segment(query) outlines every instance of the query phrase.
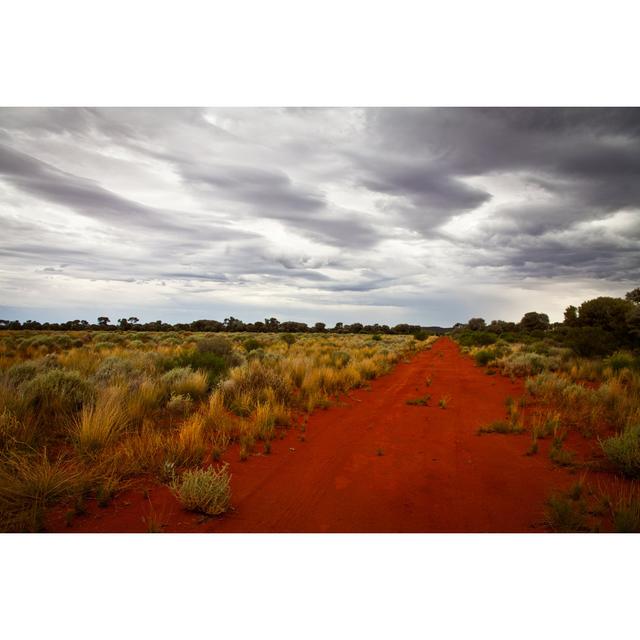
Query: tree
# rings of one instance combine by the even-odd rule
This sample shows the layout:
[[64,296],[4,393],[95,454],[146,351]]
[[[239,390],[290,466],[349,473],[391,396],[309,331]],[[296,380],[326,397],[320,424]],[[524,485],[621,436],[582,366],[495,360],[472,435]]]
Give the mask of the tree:
[[612,333],[618,340],[623,341],[628,337],[628,328],[626,316],[635,307],[632,302],[618,298],[608,297],[600,297],[583,302],[578,309],[578,322],[579,326],[588,327],[598,327],[605,331]]
[[521,330],[529,332],[536,331],[544,331],[548,329],[550,322],[547,314],[534,312],[529,312],[524,314],[524,315],[520,322],[520,326]]
[[109,324],[110,323],[110,319],[109,318],[105,316],[102,316],[97,318],[98,325],[103,326],[105,326]]
[[640,304],[636,306],[627,314],[626,319],[629,331],[636,339],[640,339]]
[[133,316],[128,318],[128,322],[133,325],[138,324],[139,322],[139,318]]
[[314,330],[317,332],[324,332],[326,327],[325,323],[320,322],[316,322],[314,326]]
[[468,329],[472,331],[476,331],[483,330],[486,326],[485,320],[482,318],[471,318],[467,324]]
[[640,287],[638,287],[626,293],[625,297],[625,301],[626,300],[635,304],[640,304]]
[[565,325],[570,326],[576,326],[578,323],[577,307],[570,305],[565,309],[564,316],[564,321]]

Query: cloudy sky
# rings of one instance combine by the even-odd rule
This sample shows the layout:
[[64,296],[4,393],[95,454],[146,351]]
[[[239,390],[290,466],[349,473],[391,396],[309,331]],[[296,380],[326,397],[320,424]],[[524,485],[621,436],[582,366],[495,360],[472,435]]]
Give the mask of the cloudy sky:
[[271,316],[300,321],[450,324],[476,315],[517,321],[527,310],[543,311],[559,321],[566,306],[599,295],[620,295],[640,284],[640,109],[263,109],[255,108],[0,109],[0,318],[51,320],[125,316],[176,321],[233,316],[249,321]]

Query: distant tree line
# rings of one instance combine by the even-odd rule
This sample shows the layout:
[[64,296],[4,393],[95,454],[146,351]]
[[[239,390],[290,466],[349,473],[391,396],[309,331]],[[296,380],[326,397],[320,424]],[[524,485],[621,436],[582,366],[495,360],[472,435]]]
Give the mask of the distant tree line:
[[20,329],[54,331],[116,331],[114,330],[169,332],[173,331],[218,332],[294,333],[352,333],[413,335],[424,338],[433,333],[445,333],[448,329],[440,327],[424,327],[419,325],[401,324],[393,326],[376,324],[372,325],[364,325],[360,323],[347,324],[339,322],[329,329],[324,322],[316,322],[312,327],[303,322],[281,321],[274,317],[261,321],[246,323],[232,316],[226,318],[221,322],[217,320],[202,319],[187,323],[170,324],[159,320],[143,323],[135,316],[119,319],[113,324],[108,316],[99,316],[96,323],[90,323],[85,320],[72,320],[60,323],[41,322],[30,320],[22,322],[15,320],[0,320],[0,330],[16,330]]
[[483,318],[477,317],[472,318],[465,324],[454,325],[453,332],[462,344],[480,346],[494,344],[499,338],[511,342],[551,338],[556,342],[570,348],[579,355],[587,357],[608,355],[619,349],[640,349],[640,287],[626,293],[625,298],[600,297],[586,301],[577,307],[572,305],[566,308],[563,322],[551,323],[546,314],[532,311],[525,314],[518,323],[494,320],[487,324]]

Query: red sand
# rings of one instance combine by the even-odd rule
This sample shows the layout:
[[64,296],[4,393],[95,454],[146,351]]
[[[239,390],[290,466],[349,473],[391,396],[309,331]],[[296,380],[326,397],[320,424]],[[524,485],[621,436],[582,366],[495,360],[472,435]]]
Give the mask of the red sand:
[[[390,374],[372,382],[370,390],[357,390],[331,409],[317,411],[309,417],[304,438],[298,429],[291,429],[284,440],[274,440],[270,456],[258,455],[240,463],[236,448],[229,451],[226,457],[230,463],[233,511],[222,517],[206,519],[183,510],[166,487],[143,483],[120,494],[108,508],[100,509],[92,503],[87,514],[76,518],[68,529],[60,512],[50,525],[49,530],[93,532],[147,532],[150,515],[162,524],[162,531],[175,532],[520,532],[543,531],[544,501],[554,489],[565,489],[577,479],[567,471],[553,466],[548,457],[548,442],[540,442],[540,452],[534,456],[524,456],[531,442],[530,435],[476,434],[479,426],[506,416],[505,397],[521,397],[524,384],[498,375],[489,376],[469,358],[461,355],[455,342],[443,337],[428,351],[418,353],[410,363],[399,364]],[[405,401],[430,393],[430,406],[408,406]],[[437,405],[443,395],[451,398],[445,410]],[[142,494],[146,485],[149,497]]]

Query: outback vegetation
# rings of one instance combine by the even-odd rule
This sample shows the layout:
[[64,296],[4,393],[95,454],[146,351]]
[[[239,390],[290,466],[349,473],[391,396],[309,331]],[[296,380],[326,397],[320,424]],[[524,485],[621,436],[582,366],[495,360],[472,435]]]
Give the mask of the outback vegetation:
[[0,530],[5,531],[39,531],[46,528],[46,513],[53,504],[66,505],[68,523],[85,512],[87,501],[93,500],[106,507],[118,492],[140,478],[169,486],[185,508],[210,516],[222,514],[233,505],[229,469],[220,460],[227,453],[244,460],[255,454],[269,454],[272,441],[315,409],[328,407],[337,397],[391,370],[396,363],[433,342],[433,337],[405,335],[352,335],[273,333],[248,334],[230,332],[226,334],[107,330],[62,332],[8,329],[0,334]]
[[[222,323],[199,321],[184,328],[142,325],[133,317],[112,326],[104,316],[94,325],[17,328],[4,321],[0,335],[0,528],[4,531],[45,531],[52,508],[65,510],[67,525],[86,513],[89,504],[106,507],[127,488],[138,483],[164,487],[187,510],[212,519],[233,510],[233,475],[229,466],[257,456],[271,456],[273,443],[295,428],[295,445],[306,442],[308,417],[317,410],[341,406],[343,394],[368,387],[370,382],[436,344],[451,344],[417,326],[339,325],[329,331],[319,323],[312,329],[274,320],[239,326],[233,317]],[[640,327],[640,290],[621,298],[598,298],[567,309],[563,323],[550,323],[545,313],[529,312],[517,323],[474,318],[449,330],[477,377],[484,371],[488,391],[498,378],[520,392],[501,396],[503,416],[475,425],[478,446],[491,446],[503,437],[520,443],[521,455],[532,464],[545,459],[548,466],[580,478],[569,489],[561,485],[547,496],[543,524],[550,531],[638,531],[640,524]],[[429,368],[423,368],[399,403],[413,424],[455,424],[461,406],[483,400],[464,397],[441,384],[439,371],[446,371],[452,349],[433,348]],[[380,465],[394,459],[393,421],[389,433],[379,433],[368,449]],[[152,512],[146,516],[150,531],[161,528]],[[401,420],[399,407],[392,420]]]
[[548,455],[552,464],[585,474],[569,493],[552,493],[547,502],[547,522],[552,531],[640,531],[640,496],[638,483],[640,472],[640,288],[626,294],[625,299],[602,297],[566,309],[564,322],[551,325],[545,315],[533,312],[525,315],[519,324],[494,321],[487,325],[482,318],[472,318],[467,325],[458,327],[452,332],[465,351],[490,375],[500,374],[525,379],[525,393],[518,404],[511,398],[507,400],[507,418],[479,427],[478,433],[518,434],[529,433],[531,440],[527,455],[537,455],[542,441],[548,441]]

